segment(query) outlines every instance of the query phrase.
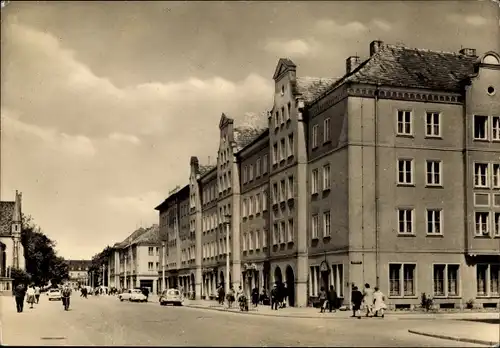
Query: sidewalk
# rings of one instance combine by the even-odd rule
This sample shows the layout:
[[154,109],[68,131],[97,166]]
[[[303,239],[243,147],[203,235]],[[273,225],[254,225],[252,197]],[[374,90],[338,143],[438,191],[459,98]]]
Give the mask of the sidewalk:
[[[309,307],[303,308],[289,307],[277,310],[273,310],[268,306],[263,306],[259,305],[256,309],[250,306],[248,312],[241,312],[236,302],[230,310],[226,305],[222,306],[215,301],[197,300],[184,300],[184,306],[187,307],[219,311],[232,312],[242,314],[281,317],[304,318],[339,319],[351,319],[352,311],[337,311],[334,313],[320,313],[319,308],[313,308]],[[390,319],[407,320],[422,319],[428,320],[437,319],[498,319],[499,315],[498,312],[465,312],[445,313],[441,312],[435,313],[411,312],[394,312],[386,311],[385,319]]]
[[481,344],[489,346],[494,346],[500,344],[500,325],[493,323],[486,323],[461,320],[456,321],[440,322],[439,325],[434,325],[430,324],[422,325],[415,329],[409,329],[408,332],[415,334],[431,337],[475,344]]

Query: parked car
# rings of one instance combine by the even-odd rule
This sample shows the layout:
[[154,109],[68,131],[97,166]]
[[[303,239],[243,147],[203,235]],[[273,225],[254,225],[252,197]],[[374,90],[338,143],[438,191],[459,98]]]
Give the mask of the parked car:
[[183,297],[180,291],[176,289],[167,289],[169,290],[164,290],[161,295],[159,301],[160,305],[165,306],[169,304],[171,304],[177,306],[182,306],[183,301]]
[[49,301],[56,300],[61,300],[62,296],[61,291],[60,289],[50,289],[47,293],[48,299]]
[[128,290],[118,295],[118,300],[123,301],[127,300],[133,302],[147,302],[147,297],[142,293],[141,289],[131,289],[133,290]]

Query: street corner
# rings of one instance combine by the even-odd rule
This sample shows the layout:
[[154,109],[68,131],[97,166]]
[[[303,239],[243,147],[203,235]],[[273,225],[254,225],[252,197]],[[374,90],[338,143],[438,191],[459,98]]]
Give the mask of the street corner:
[[440,339],[460,342],[474,344],[478,344],[492,347],[496,347],[499,345],[500,341],[490,341],[481,339],[461,337],[454,335],[443,334],[420,330],[409,329],[408,332],[412,334],[423,336]]

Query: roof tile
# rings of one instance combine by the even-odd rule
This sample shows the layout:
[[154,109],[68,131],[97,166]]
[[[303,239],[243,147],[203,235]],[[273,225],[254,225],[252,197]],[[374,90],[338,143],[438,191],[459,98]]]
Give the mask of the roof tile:
[[306,102],[310,102],[326,90],[339,79],[337,78],[329,78],[307,77],[297,77],[295,85],[293,87],[296,94],[301,94]]
[[10,236],[11,234],[11,229],[14,210],[15,202],[6,201],[2,201],[1,203],[0,201],[0,236]]

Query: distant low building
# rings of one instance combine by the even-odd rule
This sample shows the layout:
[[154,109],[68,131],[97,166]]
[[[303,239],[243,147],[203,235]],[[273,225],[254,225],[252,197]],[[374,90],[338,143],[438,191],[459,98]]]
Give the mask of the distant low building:
[[69,268],[69,282],[70,286],[76,288],[80,286],[88,285],[89,280],[88,271],[91,264],[91,260],[66,260]]
[[15,201],[4,201],[0,202],[0,294],[11,294],[12,288],[12,283],[11,272],[12,268],[25,270],[25,264],[24,249],[21,242],[22,216],[21,203],[22,195],[17,190],[15,196]]

